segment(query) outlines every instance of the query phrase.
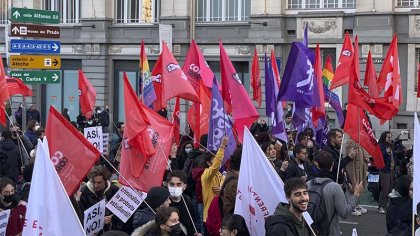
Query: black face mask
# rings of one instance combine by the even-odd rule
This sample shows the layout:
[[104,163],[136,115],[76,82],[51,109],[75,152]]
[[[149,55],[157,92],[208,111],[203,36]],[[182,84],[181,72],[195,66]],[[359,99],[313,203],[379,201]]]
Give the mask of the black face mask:
[[183,232],[182,231],[180,223],[173,225],[169,228],[171,228],[171,232],[170,230],[169,235],[173,236],[178,235],[179,235]]
[[4,195],[3,197],[3,201],[9,203],[13,202],[15,199],[15,194],[10,194],[12,195]]

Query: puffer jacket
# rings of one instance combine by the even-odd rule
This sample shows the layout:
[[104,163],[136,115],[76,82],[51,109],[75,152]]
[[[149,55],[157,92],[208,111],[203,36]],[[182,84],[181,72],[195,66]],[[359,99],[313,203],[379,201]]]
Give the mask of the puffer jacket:
[[0,144],[0,177],[7,177],[11,179],[14,183],[18,183],[18,178],[21,166],[22,166],[20,155],[18,147],[11,139],[6,139],[8,140],[1,141]]

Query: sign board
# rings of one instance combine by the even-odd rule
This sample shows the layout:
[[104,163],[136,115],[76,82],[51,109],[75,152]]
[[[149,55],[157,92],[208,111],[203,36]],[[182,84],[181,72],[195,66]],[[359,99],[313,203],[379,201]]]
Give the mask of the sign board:
[[92,127],[84,128],[84,135],[87,140],[91,143],[102,153],[103,153],[103,142],[102,127],[100,126],[95,126],[97,127]]
[[159,24],[159,36],[160,48],[160,52],[162,52],[162,41],[164,41],[166,42],[168,47],[171,52],[172,50],[172,25],[163,24]]
[[30,40],[12,39],[10,42],[10,52],[13,53],[26,53],[33,54],[31,53],[44,54],[59,54],[61,46],[60,41],[56,41],[34,40]]
[[126,186],[122,186],[120,189],[111,199],[106,205],[106,207],[125,223],[132,215],[144,200],[148,193],[141,192],[137,192]]
[[109,153],[108,154],[109,144],[109,133],[104,133],[102,134],[103,140],[103,150],[102,154],[104,155],[108,155]]
[[11,71],[10,74],[11,77],[19,78],[26,84],[45,84],[60,83],[61,81],[61,71]]
[[11,21],[14,22],[20,22],[37,23],[58,24],[60,23],[59,11],[53,11],[41,10],[24,8],[20,8],[12,7],[11,10]]
[[60,27],[54,26],[42,25],[20,24],[12,23],[10,28],[9,35],[13,37],[21,37],[42,38],[48,38],[59,39],[60,37],[61,32]]
[[2,236],[6,235],[6,231],[10,215],[10,210],[11,209],[0,212],[0,236]]
[[47,56],[25,55],[11,55],[10,58],[9,67],[13,69],[60,69],[61,67],[61,57],[57,56]]
[[84,211],[84,219],[83,223],[85,231],[87,236],[92,236],[94,235],[103,229],[104,225],[105,211],[105,199],[104,199]]

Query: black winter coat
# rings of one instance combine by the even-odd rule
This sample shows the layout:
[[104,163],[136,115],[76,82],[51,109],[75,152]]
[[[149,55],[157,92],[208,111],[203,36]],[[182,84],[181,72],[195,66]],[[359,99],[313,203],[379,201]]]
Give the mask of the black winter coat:
[[8,140],[1,141],[0,144],[0,177],[7,177],[14,181],[14,183],[18,183],[18,178],[22,164],[21,162],[19,150],[18,146],[10,139],[6,139]]

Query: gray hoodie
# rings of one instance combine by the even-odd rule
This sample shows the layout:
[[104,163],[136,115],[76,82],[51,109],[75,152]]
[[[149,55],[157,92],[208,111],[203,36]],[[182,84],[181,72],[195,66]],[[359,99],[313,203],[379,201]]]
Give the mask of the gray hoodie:
[[[326,184],[323,190],[322,195],[323,199],[326,204],[327,216],[327,220],[331,221],[329,231],[329,235],[333,236],[340,235],[339,218],[340,217],[344,219],[346,218],[351,214],[357,203],[358,198],[352,194],[347,194],[347,199],[340,185],[334,181],[330,183]],[[329,178],[314,178],[322,182],[329,180]],[[308,189],[310,189],[312,185],[312,181],[307,181]]]

